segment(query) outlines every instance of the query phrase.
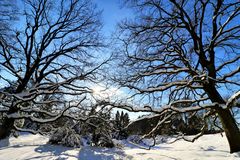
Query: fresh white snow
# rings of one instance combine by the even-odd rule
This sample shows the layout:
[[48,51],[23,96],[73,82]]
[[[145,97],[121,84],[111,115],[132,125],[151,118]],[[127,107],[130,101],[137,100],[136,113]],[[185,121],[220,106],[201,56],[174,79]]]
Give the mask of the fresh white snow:
[[151,160],[240,160],[240,154],[229,154],[227,141],[225,135],[223,138],[220,134],[210,135],[205,135],[193,143],[185,142],[187,141],[180,140],[172,144],[161,143],[152,148],[151,150],[141,149],[127,141],[118,141],[119,145],[124,147],[121,148],[123,149],[115,148],[110,149],[106,148],[91,147],[87,146],[80,148],[73,148],[53,145],[47,144],[48,138],[40,135],[23,134],[17,138],[10,138],[10,146],[0,148],[0,160],[78,160],[76,159],[85,160]]

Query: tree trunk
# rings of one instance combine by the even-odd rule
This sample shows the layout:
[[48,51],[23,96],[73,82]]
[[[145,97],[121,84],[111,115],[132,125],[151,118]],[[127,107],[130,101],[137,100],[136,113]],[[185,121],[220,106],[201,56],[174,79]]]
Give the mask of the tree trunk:
[[221,109],[223,110],[218,110],[217,112],[222,124],[224,130],[229,144],[230,149],[230,153],[239,152],[240,152],[240,131],[237,125],[235,120],[230,111],[231,110],[225,109]]
[[[225,109],[220,108],[216,109],[216,111],[218,113],[218,117],[219,117],[225,133],[229,144],[230,149],[230,153],[239,152],[240,152],[240,131],[234,118],[229,109]],[[207,93],[212,102],[216,102],[220,104],[224,104],[226,103],[221,96],[215,87],[213,83],[208,84],[210,85],[205,86],[205,90]]]
[[[16,121],[12,118],[4,117],[3,120],[2,125],[0,125],[0,140],[10,136],[11,132],[11,131],[14,127],[14,121]],[[6,113],[9,114],[16,113],[18,109],[17,109],[16,105],[15,107],[11,107],[9,111]]]
[[5,119],[4,117],[4,119],[1,126],[0,127],[0,140],[3,139],[4,139],[10,136],[11,132],[12,128],[13,130],[14,124],[14,119],[11,119],[6,117]]

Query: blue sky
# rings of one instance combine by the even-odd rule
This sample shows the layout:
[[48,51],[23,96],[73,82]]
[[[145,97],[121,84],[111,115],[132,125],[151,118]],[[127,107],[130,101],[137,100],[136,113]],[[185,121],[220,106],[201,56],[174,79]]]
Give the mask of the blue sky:
[[[112,33],[113,35],[117,25],[117,23],[126,18],[133,18],[133,13],[131,9],[125,7],[121,7],[122,5],[122,1],[120,0],[93,0],[93,3],[97,4],[97,7],[98,9],[103,11],[102,14],[102,21],[103,25],[102,32],[106,38],[110,39]],[[128,112],[129,116],[130,119],[133,120],[139,118],[137,117],[145,114],[147,113],[134,113]],[[119,110],[120,112],[122,111],[126,112],[125,110],[118,109],[114,109],[112,113],[113,113],[113,115]],[[121,90],[120,93],[123,92],[122,94],[127,94],[125,90]]]
[[[109,39],[110,39],[111,34],[115,31],[117,23],[124,19],[124,18],[128,18],[131,17],[132,13],[130,9],[125,8],[121,7],[121,0],[91,0],[97,5],[97,9],[103,11],[102,14],[102,24],[103,22],[102,34]],[[3,73],[3,70],[1,74],[7,75],[5,76],[7,77],[11,77],[12,80],[15,80],[13,76],[6,72]],[[8,84],[4,81],[1,81],[0,86],[0,88]],[[23,3],[20,1],[15,1],[19,4],[18,5],[23,7]],[[24,18],[23,21],[25,20]],[[104,54],[99,54],[102,55]]]
[[132,17],[132,13],[131,10],[125,7],[123,8],[120,0],[93,0],[93,3],[96,3],[98,8],[98,9],[103,10],[102,17],[102,21],[104,26],[103,27],[103,33],[107,36],[109,37],[116,27],[117,23],[126,18],[128,18]]

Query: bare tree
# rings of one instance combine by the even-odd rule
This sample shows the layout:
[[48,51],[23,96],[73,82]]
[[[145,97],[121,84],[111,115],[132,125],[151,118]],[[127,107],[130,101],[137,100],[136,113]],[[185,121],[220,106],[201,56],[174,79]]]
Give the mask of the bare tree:
[[9,33],[10,29],[9,31],[11,25],[10,23],[17,19],[18,9],[16,3],[16,1],[14,0],[1,0],[0,3],[0,33],[1,37],[5,35],[6,36],[8,35],[9,37]]
[[[62,116],[71,117],[77,120],[85,121],[91,117],[83,118],[70,114],[75,110],[81,108],[84,101],[89,97],[85,94],[91,93],[91,90],[86,83],[97,79],[97,71],[104,62],[99,62],[93,59],[97,48],[103,46],[101,42],[101,37],[99,33],[101,26],[99,19],[100,12],[95,11],[97,7],[87,0],[62,0],[58,1],[38,0],[24,0],[22,3],[22,17],[17,23],[10,26],[15,30],[14,37],[10,39],[1,37],[0,42],[0,62],[1,74],[0,79],[1,83],[9,84],[0,90],[0,112],[4,113],[4,118],[0,128],[0,139],[8,137],[13,129],[24,130],[13,125],[16,119],[28,119],[31,121],[39,123],[46,123],[57,120]],[[55,95],[55,99],[43,98],[49,95]],[[46,106],[47,103],[51,106],[51,110],[40,106]],[[46,115],[44,119],[38,116],[39,114]]]
[[[192,112],[205,111],[204,119],[216,115],[220,120],[229,143],[231,153],[240,151],[240,132],[235,120],[231,112],[231,108],[236,107],[233,102],[240,98],[239,84],[240,76],[240,55],[239,51],[240,25],[239,21],[240,15],[240,1],[206,0],[130,0],[125,3],[134,8],[137,16],[135,20],[127,20],[120,24],[119,49],[117,53],[119,63],[123,71],[121,76],[116,76],[116,80],[122,86],[127,87],[135,91],[134,97],[142,98],[142,103],[149,104],[142,108],[136,108],[126,104],[112,104],[113,106],[124,108],[130,111],[139,112],[141,111],[167,115],[157,125],[153,130],[156,129],[169,120],[175,114],[187,112]],[[207,124],[206,123],[201,132],[192,141],[203,134]],[[227,101],[222,98],[227,94],[233,95]],[[190,107],[180,107],[187,103]]]

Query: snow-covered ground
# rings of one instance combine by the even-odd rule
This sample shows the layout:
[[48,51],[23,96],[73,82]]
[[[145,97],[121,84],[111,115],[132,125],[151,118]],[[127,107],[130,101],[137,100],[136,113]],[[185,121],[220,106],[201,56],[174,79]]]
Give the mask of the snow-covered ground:
[[105,148],[89,147],[76,148],[72,148],[47,144],[48,138],[44,137],[40,135],[34,135],[26,134],[16,138],[10,138],[10,145],[7,147],[0,148],[0,160],[33,160],[37,159],[46,160],[52,159],[53,160],[74,160],[78,159],[83,160],[146,160],[240,160],[240,156],[237,154],[229,154],[227,142],[226,137],[221,137],[221,134],[211,135],[205,135],[195,142],[191,143],[181,140],[176,142],[172,144],[168,144],[164,143],[159,144],[150,150],[140,149],[133,144],[124,141],[118,142],[124,145],[123,149],[115,148],[109,149]]

